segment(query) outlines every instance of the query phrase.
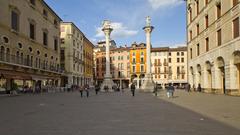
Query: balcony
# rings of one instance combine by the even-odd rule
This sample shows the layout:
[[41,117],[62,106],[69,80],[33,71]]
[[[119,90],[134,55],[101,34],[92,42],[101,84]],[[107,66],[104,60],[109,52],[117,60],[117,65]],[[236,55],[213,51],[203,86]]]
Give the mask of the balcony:
[[168,66],[168,63],[166,62],[163,63],[164,66]]
[[24,57],[13,55],[6,53],[4,53],[0,52],[0,62],[2,62],[10,65],[21,66],[23,67],[37,69],[42,70],[46,70],[48,71],[61,73],[63,72],[59,67],[59,65],[55,66],[51,65],[49,65],[45,62],[38,62],[40,61],[36,62],[35,60],[35,63],[33,62],[34,58],[28,57]]

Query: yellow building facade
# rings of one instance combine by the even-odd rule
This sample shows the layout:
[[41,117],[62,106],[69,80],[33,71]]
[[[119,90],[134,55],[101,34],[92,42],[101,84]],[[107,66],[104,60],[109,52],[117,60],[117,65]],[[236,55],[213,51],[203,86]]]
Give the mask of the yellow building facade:
[[42,0],[1,0],[0,3],[0,77],[0,87],[1,91],[7,90],[8,91],[16,89],[16,85],[20,89],[25,86],[31,88],[33,92],[37,89],[34,88],[42,89],[48,85],[53,85],[58,86],[60,82],[60,76],[61,74],[59,68],[60,59],[59,58],[59,50],[60,30],[59,26],[61,20],[51,8]]
[[137,88],[139,88],[141,86],[143,78],[145,77],[146,69],[146,44],[142,43],[138,44],[137,43],[133,43],[130,49],[130,55],[129,53],[130,60],[129,58],[130,64],[130,70],[131,82],[136,82],[137,84]]
[[91,85],[95,84],[94,83],[93,81],[93,77],[94,71],[93,73],[94,67],[93,56],[94,52],[93,49],[94,51],[94,46],[84,35],[83,43],[84,59],[84,84]]

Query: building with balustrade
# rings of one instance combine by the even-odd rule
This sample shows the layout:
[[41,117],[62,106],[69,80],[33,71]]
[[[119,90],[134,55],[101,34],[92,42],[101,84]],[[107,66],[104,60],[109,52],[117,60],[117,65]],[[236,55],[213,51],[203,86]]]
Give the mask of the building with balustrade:
[[188,60],[189,82],[194,89],[200,84],[204,92],[213,93],[235,95],[240,95],[240,46],[239,25],[240,7],[239,0],[187,0],[187,30]]
[[60,61],[59,55],[60,49],[59,45],[60,37],[60,24],[61,18],[42,0],[1,0],[0,3],[0,91],[9,91],[15,89],[20,89],[23,87],[28,87],[33,91],[41,89],[48,85],[53,85],[58,86],[60,83],[60,79],[61,71],[59,67]]
[[151,48],[151,56],[152,70],[151,68],[152,73],[153,81],[159,85],[160,85],[163,87],[164,87],[170,83],[173,83],[175,87],[183,88],[187,82],[187,47],[178,47],[176,48],[162,47]]

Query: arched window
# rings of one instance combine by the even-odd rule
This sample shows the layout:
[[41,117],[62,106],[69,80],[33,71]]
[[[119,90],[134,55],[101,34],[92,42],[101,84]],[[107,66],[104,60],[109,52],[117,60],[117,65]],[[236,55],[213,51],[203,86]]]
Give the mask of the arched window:
[[18,50],[16,53],[16,63],[19,64],[20,60],[20,55]]
[[0,60],[3,61],[4,61],[5,57],[4,58],[5,53],[5,49],[2,45],[1,47],[0,52]]
[[7,48],[6,53],[6,61],[9,62],[10,62],[10,50],[11,49]]

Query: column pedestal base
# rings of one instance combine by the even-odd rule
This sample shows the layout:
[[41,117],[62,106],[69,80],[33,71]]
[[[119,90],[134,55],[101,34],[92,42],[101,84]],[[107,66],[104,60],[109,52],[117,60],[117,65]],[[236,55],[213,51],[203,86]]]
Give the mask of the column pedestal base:
[[[113,87],[114,86],[115,86],[114,82],[113,82],[112,78],[108,78],[110,77],[106,78],[106,76],[102,84],[101,85],[101,90],[99,91],[104,92],[114,92]],[[108,90],[105,90],[105,87],[108,87]]]
[[152,75],[150,74],[146,74],[144,80],[144,81],[141,87],[140,91],[143,92],[153,92],[154,90],[154,85],[155,85],[152,79]]

